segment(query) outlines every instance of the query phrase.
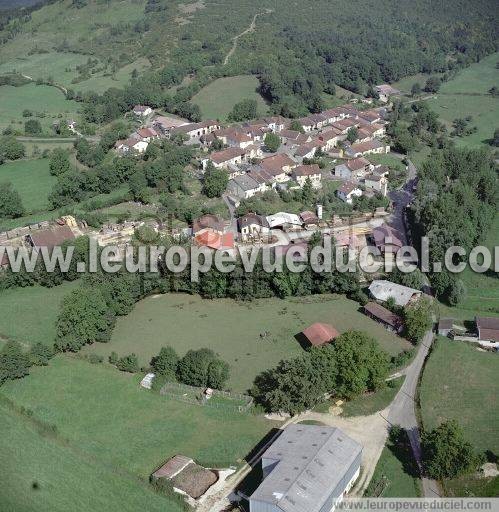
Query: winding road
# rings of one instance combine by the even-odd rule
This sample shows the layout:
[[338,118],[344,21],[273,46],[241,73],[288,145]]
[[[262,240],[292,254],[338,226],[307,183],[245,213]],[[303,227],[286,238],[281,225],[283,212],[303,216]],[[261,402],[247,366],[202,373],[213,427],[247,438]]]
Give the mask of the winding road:
[[232,47],[226,56],[223,63],[224,65],[228,65],[229,60],[237,49],[238,41],[241,37],[251,32],[253,32],[256,26],[256,21],[259,16],[270,14],[274,10],[270,9],[266,9],[265,11],[255,14],[251,23],[249,27],[239,34],[232,39],[233,43]]

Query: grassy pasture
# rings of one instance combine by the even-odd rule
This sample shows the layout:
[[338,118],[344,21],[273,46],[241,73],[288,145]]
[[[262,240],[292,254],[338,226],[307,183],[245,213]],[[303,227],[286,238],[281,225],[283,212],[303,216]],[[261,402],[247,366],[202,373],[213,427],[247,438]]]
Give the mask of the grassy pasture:
[[31,375],[20,381],[11,381],[2,387],[2,392],[18,406],[22,406],[33,411],[33,417],[56,426],[61,436],[84,453],[104,464],[110,469],[115,468],[145,480],[150,473],[170,457],[176,454],[184,454],[209,467],[226,467],[240,463],[269,431],[274,424],[260,416],[219,410],[214,408],[186,404],[140,388],[139,383],[141,376],[125,374],[106,364],[93,364],[61,354],[51,361],[49,367],[33,369]]
[[[197,296],[181,294],[167,294],[150,297],[138,303],[130,315],[119,319],[110,342],[106,344],[95,344],[84,349],[85,353],[94,352],[107,357],[112,350],[121,355],[135,352],[142,364],[148,364],[152,356],[156,355],[162,346],[171,345],[182,355],[190,349],[210,347],[230,364],[232,369],[229,385],[234,390],[243,391],[251,387],[255,375],[275,365],[282,359],[290,358],[301,353],[302,349],[294,336],[310,324],[319,321],[332,323],[341,332],[351,329],[363,330],[374,336],[389,354],[394,355],[411,346],[409,342],[390,333],[364,315],[357,311],[358,304],[341,296],[317,296],[284,300],[268,299],[247,303],[239,303],[228,299],[204,300]],[[261,338],[260,333],[271,332],[268,336]]]
[[370,484],[366,491],[365,496],[392,498],[402,497],[407,498],[421,496],[421,491],[419,485],[418,471],[415,465],[409,441],[404,435],[405,443],[398,445],[394,445],[389,439],[378,462]]
[[[66,100],[62,92],[55,87],[43,85],[36,85],[32,83],[20,87],[4,86],[0,86],[0,131],[11,125],[16,129],[24,133],[24,124],[27,119],[22,116],[23,110],[27,109],[33,112],[33,119],[38,119],[42,127],[45,132],[49,131],[53,123],[62,119],[73,118],[77,118],[78,104],[74,101],[70,100]],[[40,118],[35,113],[45,116]]]
[[0,63],[0,74],[15,72],[24,74],[34,79],[40,78],[47,79],[51,76],[55,82],[64,85],[69,85],[76,73],[75,69],[77,65],[84,64],[87,60],[89,56],[73,53],[65,53],[52,51],[46,53],[36,54],[25,56],[18,56],[7,62]]
[[47,197],[57,179],[49,173],[49,159],[38,159],[36,160],[22,160],[6,163],[0,167],[0,182],[11,182],[14,188],[20,195],[26,211],[31,212],[47,209],[48,205]]
[[76,66],[86,63],[90,56],[76,53],[65,53],[52,51],[47,53],[18,57],[0,64],[0,74],[14,72],[22,73],[34,79],[40,78],[47,79],[51,77],[56,83],[75,90],[84,92],[88,91],[103,92],[111,87],[123,87],[128,84],[134,68],[140,73],[151,67],[148,59],[142,57],[131,63],[124,66],[113,74],[109,71],[99,71],[86,80],[72,84],[72,80],[78,76]]
[[192,103],[199,105],[204,119],[212,118],[217,119],[226,119],[235,104],[245,99],[256,99],[258,103],[258,113],[263,116],[267,111],[267,107],[262,97],[256,91],[259,83],[256,77],[244,75],[217,79],[205,87],[197,94],[192,98]]
[[460,71],[454,78],[442,84],[436,98],[429,99],[428,103],[434,111],[438,113],[443,122],[450,128],[454,119],[473,116],[469,126],[477,126],[478,130],[475,134],[464,137],[458,137],[454,138],[457,144],[469,147],[474,147],[487,144],[487,140],[491,138],[497,125],[497,120],[499,116],[499,99],[491,96],[487,91],[493,86],[497,86],[499,82],[499,72],[496,68],[496,64],[499,60],[499,54],[495,53],[485,58],[480,62]]
[[66,282],[61,285],[53,288],[46,288],[38,286],[5,290],[0,293],[0,336],[7,337],[31,344],[39,341],[49,345],[53,344],[55,337],[55,326],[61,300],[79,284]]
[[150,67],[149,61],[145,58],[140,58],[132,63],[127,65],[120,69],[114,74],[110,72],[99,72],[93,75],[87,80],[72,84],[68,84],[68,87],[72,88],[76,91],[80,91],[84,92],[88,91],[103,92],[110,88],[123,88],[130,82],[131,74],[135,68],[140,74]]
[[499,417],[497,413],[499,406],[499,386],[497,378],[499,367],[499,359],[496,354],[480,351],[476,347],[460,342],[454,342],[445,338],[439,338],[426,365],[423,375],[420,393],[421,410],[424,429],[432,429],[445,420],[456,419],[463,428],[467,438],[479,451],[492,450],[495,454],[499,453]]
[[173,502],[156,494],[142,482],[135,478],[106,467],[99,462],[79,451],[76,446],[68,446],[65,442],[41,434],[36,425],[29,419],[0,402],[0,455],[2,462],[0,469],[0,497],[1,509],[6,512],[22,511],[27,512],[88,512],[88,510],[105,510],[109,512],[134,512],[138,510],[180,512],[180,508]]

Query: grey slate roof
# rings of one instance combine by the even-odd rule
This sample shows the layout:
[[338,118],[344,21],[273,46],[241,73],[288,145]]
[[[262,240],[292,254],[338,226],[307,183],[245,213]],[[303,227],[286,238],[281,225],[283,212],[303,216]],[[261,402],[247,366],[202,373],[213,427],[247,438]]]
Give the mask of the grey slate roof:
[[266,461],[275,461],[276,465],[249,499],[274,505],[285,512],[318,512],[334,490],[349,471],[362,452],[362,446],[337,428],[324,426],[294,424],[288,426],[280,436],[263,455],[262,459]]
[[246,174],[242,174],[231,179],[243,190],[246,191],[257,189],[259,185],[250,175]]

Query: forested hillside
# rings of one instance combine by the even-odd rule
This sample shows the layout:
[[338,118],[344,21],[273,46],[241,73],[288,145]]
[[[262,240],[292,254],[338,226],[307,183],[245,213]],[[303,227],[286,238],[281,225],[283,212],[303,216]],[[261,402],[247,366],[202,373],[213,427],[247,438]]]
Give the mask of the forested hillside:
[[[322,93],[334,93],[335,85],[357,92],[366,93],[373,84],[392,81],[420,72],[446,72],[475,61],[496,49],[498,28],[493,16],[496,5],[494,0],[455,1],[405,0],[350,1],[240,0],[236,9],[230,0],[201,0],[195,3],[161,0],[64,0],[48,2],[43,8],[9,21],[1,30],[0,69],[11,71],[25,59],[53,52],[78,54],[92,59],[86,65],[80,64],[77,77],[72,82],[78,94],[78,83],[96,73],[113,73],[144,58],[151,64],[138,71],[146,76],[144,81],[136,80],[133,90],[149,104],[171,107],[189,99],[212,79],[228,75],[253,74],[259,76],[262,94],[273,104],[274,111],[293,116],[322,109]],[[238,39],[236,48],[231,52],[234,37],[250,27],[255,14],[259,14],[254,27]],[[51,74],[50,63],[43,70],[46,79]]]

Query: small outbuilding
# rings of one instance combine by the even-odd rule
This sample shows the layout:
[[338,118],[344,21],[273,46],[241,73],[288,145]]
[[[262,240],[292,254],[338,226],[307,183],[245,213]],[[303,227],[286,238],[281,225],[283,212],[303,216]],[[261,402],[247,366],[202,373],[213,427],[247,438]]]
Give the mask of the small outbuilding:
[[402,332],[403,326],[403,321],[401,317],[379,304],[374,302],[369,302],[364,306],[364,310],[365,314],[374,320],[382,324],[389,330],[398,333]]
[[438,327],[438,335],[447,337],[449,334],[453,329],[453,324],[454,320],[449,318],[442,318],[439,320]]
[[175,490],[188,495],[193,499],[197,499],[203,495],[218,479],[217,474],[213,471],[198,465],[191,459],[182,455],[175,455],[151,475],[151,480],[154,481],[164,478],[170,480]]
[[475,321],[478,334],[478,338],[480,341],[493,342],[499,342],[499,318],[491,317],[476,317]]
[[311,325],[302,331],[301,335],[310,345],[315,346],[321,346],[333,340],[341,334],[331,325],[327,323],[318,322]]

